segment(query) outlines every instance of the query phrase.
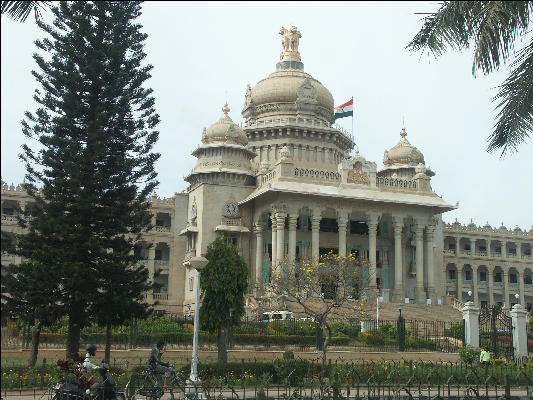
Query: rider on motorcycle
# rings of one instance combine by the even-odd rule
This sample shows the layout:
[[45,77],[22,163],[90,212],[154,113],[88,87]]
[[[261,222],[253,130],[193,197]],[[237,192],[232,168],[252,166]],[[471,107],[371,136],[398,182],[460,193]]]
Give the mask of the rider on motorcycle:
[[82,367],[86,373],[91,374],[94,382],[91,384],[90,389],[91,394],[94,394],[99,387],[100,387],[102,383],[100,378],[94,372],[105,369],[103,366],[97,366],[91,362],[90,358],[95,355],[97,349],[96,345],[92,344],[88,344],[86,348],[87,352],[86,357],[82,365]]

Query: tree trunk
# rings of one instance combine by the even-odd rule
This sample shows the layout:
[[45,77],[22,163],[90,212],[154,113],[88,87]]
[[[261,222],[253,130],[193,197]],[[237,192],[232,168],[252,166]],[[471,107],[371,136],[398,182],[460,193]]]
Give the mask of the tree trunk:
[[106,327],[106,335],[105,354],[105,363],[109,365],[110,363],[110,359],[111,341],[112,329],[111,322],[108,321]]
[[324,323],[323,327],[325,327],[326,333],[323,345],[322,352],[322,362],[323,370],[325,371],[326,362],[327,354],[327,347],[329,343],[331,336],[331,329],[327,323],[328,322]]
[[70,316],[69,317],[66,353],[66,358],[73,360],[77,359],[79,349],[80,341],[80,332],[81,334],[80,324]]
[[28,366],[33,367],[35,366],[37,358],[40,339],[40,335],[42,324],[41,320],[36,319],[33,329],[31,343],[31,347],[29,356],[28,361]]
[[227,362],[227,357],[226,336],[226,329],[223,323],[219,326],[218,335],[218,362],[221,363],[226,364]]

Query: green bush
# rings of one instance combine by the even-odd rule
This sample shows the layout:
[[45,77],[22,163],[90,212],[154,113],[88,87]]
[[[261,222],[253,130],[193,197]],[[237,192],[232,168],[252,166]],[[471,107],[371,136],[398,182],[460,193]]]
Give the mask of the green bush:
[[342,322],[333,322],[329,324],[332,330],[332,336],[339,336],[343,335],[354,339],[358,337],[360,330],[360,325],[355,325]]
[[383,335],[389,338],[397,338],[398,336],[398,331],[396,326],[389,322],[385,322],[387,323],[382,324],[379,330]]
[[473,346],[468,345],[459,349],[459,354],[461,361],[469,365],[471,365],[475,362],[479,360],[479,358],[481,350],[478,348],[473,347]]
[[461,339],[463,335],[463,324],[461,323],[455,323],[449,328],[444,330],[444,336],[459,339]]

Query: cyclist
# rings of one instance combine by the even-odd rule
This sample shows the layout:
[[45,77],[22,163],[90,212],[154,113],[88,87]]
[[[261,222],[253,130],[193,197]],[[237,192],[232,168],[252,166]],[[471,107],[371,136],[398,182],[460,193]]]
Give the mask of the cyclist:
[[162,354],[166,351],[166,343],[160,340],[152,350],[147,364],[148,370],[157,375],[164,375],[164,387],[166,388],[168,384],[168,378],[170,377],[172,369],[175,366],[172,364],[163,362],[161,359]]

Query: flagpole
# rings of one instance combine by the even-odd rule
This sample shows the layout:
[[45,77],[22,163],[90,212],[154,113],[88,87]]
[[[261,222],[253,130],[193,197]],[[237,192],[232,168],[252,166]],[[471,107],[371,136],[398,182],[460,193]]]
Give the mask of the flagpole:
[[352,97],[352,125],[352,137],[354,141],[354,145],[355,143],[354,130],[353,126],[353,122],[354,116],[353,118],[354,113],[353,100],[353,95]]

